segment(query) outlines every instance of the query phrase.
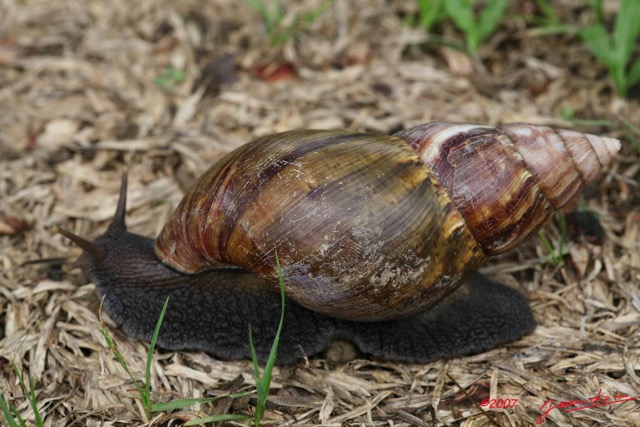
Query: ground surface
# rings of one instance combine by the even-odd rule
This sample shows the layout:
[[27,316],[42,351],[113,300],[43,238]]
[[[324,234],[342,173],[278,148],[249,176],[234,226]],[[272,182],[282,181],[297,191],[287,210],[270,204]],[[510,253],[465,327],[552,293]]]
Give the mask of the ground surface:
[[[296,38],[279,47],[270,47],[259,15],[238,0],[197,1],[0,1],[0,371],[0,390],[31,423],[34,419],[10,365],[12,360],[34,384],[46,425],[146,425],[129,380],[106,347],[100,332],[95,288],[70,263],[81,251],[49,228],[56,224],[91,238],[102,232],[114,210],[121,172],[128,167],[130,180],[128,223],[132,231],[154,237],[190,182],[220,155],[257,136],[297,128],[343,128],[368,132],[389,132],[421,122],[444,120],[496,124],[520,120],[621,137],[624,147],[607,174],[586,190],[585,206],[597,215],[607,235],[603,242],[570,235],[565,246],[564,266],[556,267],[548,261],[546,250],[538,238],[494,261],[485,269],[491,276],[526,293],[540,326],[535,333],[507,346],[479,355],[419,366],[361,359],[334,364],[320,357],[275,372],[267,420],[295,425],[533,425],[547,399],[559,402],[602,395],[640,397],[640,189],[640,156],[621,124],[622,119],[640,126],[638,90],[626,101],[616,100],[604,69],[574,35],[532,36],[525,18],[536,13],[535,1],[522,1],[480,51],[480,65],[461,53],[429,44],[425,33],[401,21],[416,10],[412,1],[337,0]],[[250,362],[221,362],[201,353],[159,353],[153,368],[152,385],[157,401],[251,389],[253,382]],[[550,410],[546,425],[640,425],[640,403],[632,400],[574,412]],[[111,329],[134,375],[142,377],[147,345]],[[561,20],[576,25],[594,19],[582,1],[551,1]],[[254,397],[203,407],[201,414],[253,413]],[[515,408],[481,411],[477,403],[484,398],[518,398]],[[197,417],[195,409],[156,417],[149,425],[168,425],[169,421]],[[272,77],[261,65],[291,63]],[[304,0],[288,11],[310,11],[316,2]],[[443,36],[461,37],[446,23],[435,29]],[[544,232],[554,240],[559,234],[553,223]],[[184,71],[184,79],[178,78],[165,70]]]

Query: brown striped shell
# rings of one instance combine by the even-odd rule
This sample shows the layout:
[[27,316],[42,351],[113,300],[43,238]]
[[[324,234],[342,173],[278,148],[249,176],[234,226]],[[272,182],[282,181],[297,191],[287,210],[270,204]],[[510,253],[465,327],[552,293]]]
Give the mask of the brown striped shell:
[[355,320],[382,320],[410,314],[436,302],[456,288],[467,275],[478,267],[487,257],[513,248],[541,227],[553,212],[572,200],[585,183],[597,176],[620,148],[618,140],[520,123],[495,128],[468,124],[432,122],[390,136],[333,131],[300,130],[262,137],[233,151],[209,169],[189,191],[156,241],[156,253],[164,262],[176,269],[190,274],[222,265],[240,266],[269,281],[277,291],[276,250],[282,265],[287,295],[305,307],[333,316]]

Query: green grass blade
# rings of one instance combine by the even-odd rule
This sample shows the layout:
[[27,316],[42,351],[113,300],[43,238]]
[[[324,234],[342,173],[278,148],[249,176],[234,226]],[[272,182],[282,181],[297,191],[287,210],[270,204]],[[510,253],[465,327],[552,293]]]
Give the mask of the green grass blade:
[[316,19],[320,17],[331,5],[333,1],[331,0],[326,0],[317,7],[308,12],[303,13],[302,22],[306,25],[313,23]]
[[480,13],[478,23],[478,42],[480,44],[493,33],[500,22],[503,18],[507,8],[508,0],[491,0],[487,5]]
[[[261,376],[257,356],[253,342],[252,335],[251,325],[249,325],[248,334],[249,332],[249,341],[254,372],[254,377],[256,385],[256,392],[260,398],[262,392],[262,385]],[[260,427],[260,423],[264,410],[257,405],[254,415],[254,423],[256,427]]]
[[541,232],[538,233],[540,239],[543,243],[547,250],[549,254],[549,259],[553,264],[557,266],[561,264],[562,258],[557,256],[552,244],[551,243],[549,239]]
[[428,32],[436,22],[440,20],[445,17],[445,12],[444,7],[445,3],[444,0],[417,0],[420,12],[420,26]]
[[548,2],[548,0],[535,0],[536,5],[545,18],[543,26],[556,25],[560,23],[560,19],[555,11]]
[[[28,426],[26,422],[20,414],[18,410],[15,406],[12,406],[13,411],[16,417],[17,417],[21,427],[28,427]],[[37,427],[42,427],[40,426],[39,426]]]
[[8,427],[19,427],[12,414],[3,396],[1,394],[0,396],[0,407],[2,410],[2,412],[7,423]]
[[282,45],[292,38],[326,11],[332,3],[332,0],[326,0],[311,10],[301,14],[293,13],[288,17],[285,8],[281,2],[277,0],[245,0],[250,6],[256,10],[261,17],[266,29],[269,39],[270,45],[274,47]]
[[[104,296],[101,301],[98,313],[99,320],[101,324],[101,332],[106,342],[109,349],[120,365],[130,378],[136,388],[141,400],[144,405],[145,396],[144,392],[137,379],[132,375],[124,358],[120,352],[115,342],[111,336],[102,316],[102,308],[104,300]],[[150,418],[150,413],[145,414],[149,420]]]
[[272,46],[276,46],[283,43],[287,39],[283,39],[283,35],[279,31],[279,27],[282,23],[285,17],[285,12],[284,8],[280,2],[276,0],[246,0],[248,4],[254,8],[260,15],[263,21]]
[[273,18],[273,14],[269,10],[266,5],[266,3],[262,0],[245,0],[248,4],[256,10],[261,17],[265,23],[267,27],[272,23]]
[[562,24],[549,24],[541,27],[532,28],[526,32],[532,37],[536,37],[558,35],[574,35],[579,33],[584,29],[581,27],[576,25]]
[[281,299],[281,314],[278,327],[271,349],[269,357],[266,364],[261,383],[263,389],[262,394],[258,396],[260,405],[262,406],[262,411],[263,413],[265,408],[272,377],[272,372],[275,365],[276,357],[279,344],[279,340],[284,321],[285,311],[285,298],[284,283],[281,266],[276,252],[276,261],[278,274]]
[[616,18],[613,34],[614,46],[614,54],[617,62],[620,67],[625,68],[634,52],[637,38],[640,33],[640,1],[636,0],[622,0],[621,6]]
[[479,44],[477,23],[476,22],[472,7],[468,0],[448,0],[445,4],[445,8],[448,16],[451,18],[455,25],[465,36],[467,48],[470,52],[475,53],[476,49]]
[[169,297],[167,297],[165,301],[159,317],[151,340],[150,345],[148,352],[145,373],[145,391],[143,404],[145,405],[145,410],[148,410],[149,414],[151,413],[150,383],[151,381],[151,368],[153,361],[153,357],[154,351],[164,317],[165,316],[169,301]]
[[[17,363],[15,363],[15,360],[12,360],[12,368],[19,382],[20,387],[24,394],[25,394],[34,414],[36,425],[39,427],[44,425],[42,420],[41,415],[37,406],[37,398],[34,385],[32,381],[30,381],[30,386],[31,387],[27,388],[24,378],[18,367]],[[21,421],[21,425],[25,423],[19,415],[18,416]]]
[[27,393],[27,397],[31,407],[34,413],[36,424],[39,427],[44,425],[37,403],[37,398],[35,390],[35,385],[33,381],[34,380],[30,380],[30,388]]
[[[11,359],[11,367],[19,382],[21,389],[26,396],[31,407],[34,413],[36,424],[37,427],[44,426],[41,415],[37,406],[37,397],[35,391],[35,384],[30,379],[30,389],[27,389],[25,381],[16,361],[16,356],[20,351],[26,339],[35,329],[39,325],[36,322],[32,327],[28,333],[21,342],[18,348]],[[21,426],[26,426],[25,422],[16,409],[14,412],[20,422]]]
[[464,32],[470,31],[475,29],[475,21],[472,9],[468,1],[464,0],[449,0],[445,2],[445,9],[448,15],[459,29]]
[[256,385],[260,379],[261,376],[257,356],[253,342],[251,325],[249,325],[248,331],[249,337],[249,341],[251,354],[253,365],[254,373],[254,377],[256,381]]
[[629,70],[628,75],[627,82],[628,80],[628,86],[631,87],[633,86],[640,81],[640,60],[636,60],[632,65]]
[[605,28],[597,24],[594,24],[580,31],[580,35],[584,39],[594,56],[598,59],[611,71],[612,61],[612,52],[611,41],[609,35],[606,31]]
[[197,404],[205,404],[224,398],[228,398],[233,399],[247,396],[252,394],[252,392],[241,392],[227,395],[204,398],[190,398],[178,399],[167,402],[156,403],[152,405],[152,412],[160,412],[169,411],[177,409],[182,409]]
[[270,40],[270,44],[275,47],[281,46],[287,42],[288,40],[292,38],[295,33],[293,24],[290,26],[284,27],[277,31],[274,31],[272,36]]
[[254,423],[256,427],[260,427],[260,422],[264,412],[264,407],[260,406],[260,397],[263,392],[262,380],[260,371],[259,364],[253,341],[252,334],[251,325],[249,325],[248,334],[249,332],[249,341],[251,353],[252,362],[254,371],[254,377],[256,385],[256,392],[258,396],[258,404],[256,405],[256,409],[254,413]]
[[253,342],[251,328],[249,325],[249,338],[252,358],[254,369],[254,373],[256,384],[256,391],[258,398],[254,415],[255,426],[259,427],[266,407],[266,403],[269,393],[272,376],[272,372],[275,365],[276,357],[279,344],[279,340],[284,321],[285,309],[285,292],[283,275],[278,256],[275,252],[281,299],[281,314],[279,323],[264,370],[262,376],[260,373],[257,356]]

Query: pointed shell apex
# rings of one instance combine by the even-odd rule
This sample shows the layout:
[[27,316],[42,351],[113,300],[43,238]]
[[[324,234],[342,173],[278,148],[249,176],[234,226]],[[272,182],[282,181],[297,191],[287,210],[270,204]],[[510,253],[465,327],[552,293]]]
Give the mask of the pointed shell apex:
[[605,146],[606,146],[610,153],[612,157],[620,151],[621,147],[621,143],[618,139],[614,138],[606,137],[601,137]]

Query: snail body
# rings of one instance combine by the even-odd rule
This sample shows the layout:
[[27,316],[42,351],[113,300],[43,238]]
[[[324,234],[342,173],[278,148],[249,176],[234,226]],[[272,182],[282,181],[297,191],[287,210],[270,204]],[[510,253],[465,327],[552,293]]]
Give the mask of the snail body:
[[488,257],[512,249],[541,227],[553,212],[573,200],[584,184],[595,177],[619,149],[618,140],[524,124],[508,124],[501,128],[434,121],[390,136],[331,131],[292,131],[260,138],[226,155],[195,182],[155,241],[126,232],[124,223],[126,188],[124,180],[117,213],[108,231],[92,243],[64,232],[85,249],[79,264],[106,297],[105,308],[129,334],[148,339],[164,299],[169,295],[171,302],[158,343],[168,349],[202,349],[224,358],[249,357],[246,330],[249,323],[257,336],[262,327],[265,342],[257,344],[259,356],[266,357],[277,323],[279,310],[276,252],[282,265],[288,306],[279,354],[281,364],[322,350],[333,337],[348,337],[366,353],[400,360],[421,362],[485,350],[528,333],[536,326],[525,299],[518,292],[489,281],[474,272]]

